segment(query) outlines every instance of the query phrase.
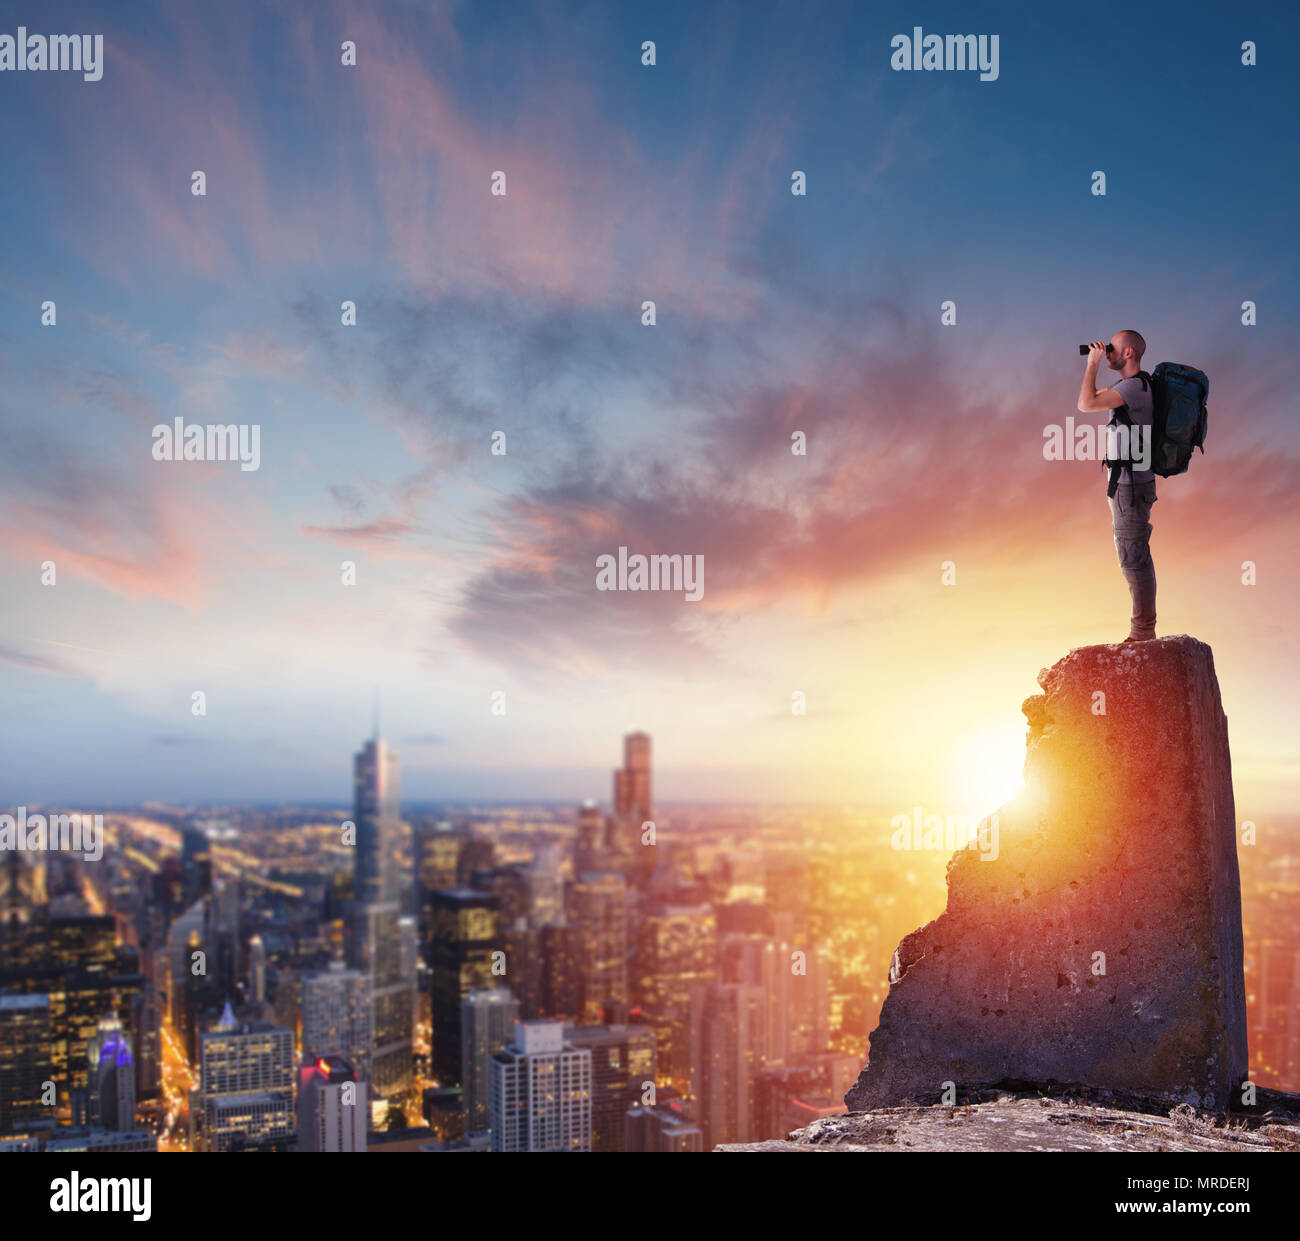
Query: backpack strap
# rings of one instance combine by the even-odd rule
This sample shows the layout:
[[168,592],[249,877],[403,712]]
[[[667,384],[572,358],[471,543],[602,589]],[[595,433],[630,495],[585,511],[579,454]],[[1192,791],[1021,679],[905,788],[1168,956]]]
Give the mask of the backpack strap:
[[[1132,461],[1106,459],[1102,463],[1110,469],[1107,493],[1108,498],[1113,498],[1117,489],[1120,473],[1126,467],[1131,469]],[[1128,411],[1128,405],[1125,403],[1115,408],[1107,426],[1126,425],[1132,428],[1133,424]],[[1140,370],[1133,375],[1142,381],[1144,393],[1148,391],[1150,376],[1144,371]]]
[[[1109,478],[1107,492],[1108,499],[1114,497],[1122,469],[1130,463],[1121,459],[1113,460],[1108,457],[1103,460],[1103,464],[1109,468]],[[1127,404],[1122,404],[1114,409],[1107,425],[1107,429],[1120,425],[1132,426]]]

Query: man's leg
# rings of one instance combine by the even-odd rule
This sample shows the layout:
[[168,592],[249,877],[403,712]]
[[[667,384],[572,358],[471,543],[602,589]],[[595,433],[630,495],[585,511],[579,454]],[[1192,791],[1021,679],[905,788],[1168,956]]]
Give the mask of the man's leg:
[[1129,586],[1132,602],[1130,639],[1147,640],[1155,637],[1156,609],[1156,578],[1150,550],[1151,525],[1149,521],[1151,506],[1156,499],[1154,482],[1138,484],[1119,484],[1114,497],[1109,500],[1112,513],[1114,538],[1121,569]]

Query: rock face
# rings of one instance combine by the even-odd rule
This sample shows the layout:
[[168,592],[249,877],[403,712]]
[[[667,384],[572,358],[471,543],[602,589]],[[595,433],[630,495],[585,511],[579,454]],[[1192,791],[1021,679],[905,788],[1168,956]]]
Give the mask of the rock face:
[[989,819],[985,850],[960,850],[949,863],[947,911],[897,946],[879,1026],[870,1037],[869,1063],[844,1099],[850,1111],[938,1101],[950,1081],[959,1096],[1001,1084],[1073,1085],[1134,1093],[1209,1111],[1225,1111],[1248,1075],[1239,880],[1227,725],[1209,646],[1182,634],[1139,644],[1079,647],[1037,677],[1044,692],[1024,702],[1029,725],[1024,793]]
[[1260,1090],[1256,1105],[1243,1114],[1208,1117],[1183,1104],[1164,1112],[1144,1110],[1145,1100],[1112,1098],[1100,1091],[1097,1098],[1050,1098],[1027,1093],[997,1092],[950,1107],[937,1105],[897,1107],[823,1118],[790,1134],[787,1139],[714,1147],[720,1153],[777,1152],[810,1153],[820,1152],[1037,1151],[1153,1152],[1218,1151],[1241,1153],[1300,1153],[1300,1096]]

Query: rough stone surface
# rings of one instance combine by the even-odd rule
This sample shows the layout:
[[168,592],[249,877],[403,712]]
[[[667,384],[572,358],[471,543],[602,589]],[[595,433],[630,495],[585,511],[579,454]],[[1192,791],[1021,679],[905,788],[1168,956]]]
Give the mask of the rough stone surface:
[[1248,1072],[1240,899],[1228,734],[1211,649],[1184,634],[1140,644],[1079,647],[1037,677],[1044,693],[1027,700],[1026,791],[996,815],[998,856],[989,861],[976,850],[959,850],[948,864],[948,905],[945,914],[905,938],[895,952],[888,997],[870,1041],[869,1062],[844,1100],[851,1111],[939,1101],[947,1081],[961,1094],[1000,1084],[1067,1084],[1131,1092],[1221,1113],[1235,1097]]
[[796,1152],[1063,1151],[1134,1152],[1183,1151],[1227,1151],[1245,1153],[1300,1152],[1300,1096],[1260,1090],[1255,1108],[1247,1112],[1209,1117],[1182,1104],[1165,1114],[1142,1109],[1155,1105],[1149,1101],[1109,1097],[1106,1092],[1093,1092],[1095,1097],[1049,1098],[1026,1093],[988,1091],[980,1100],[955,1106],[905,1106],[824,1118],[790,1134],[787,1140],[715,1146],[715,1152]]

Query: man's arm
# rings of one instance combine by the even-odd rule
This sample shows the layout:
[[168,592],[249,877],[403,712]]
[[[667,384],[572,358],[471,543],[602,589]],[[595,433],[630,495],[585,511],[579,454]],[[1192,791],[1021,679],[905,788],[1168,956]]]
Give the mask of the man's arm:
[[1096,386],[1096,376],[1099,365],[1106,352],[1104,342],[1093,341],[1086,362],[1077,407],[1079,412],[1087,414],[1098,413],[1117,408],[1125,403],[1122,396],[1114,389],[1106,389],[1099,392]]

